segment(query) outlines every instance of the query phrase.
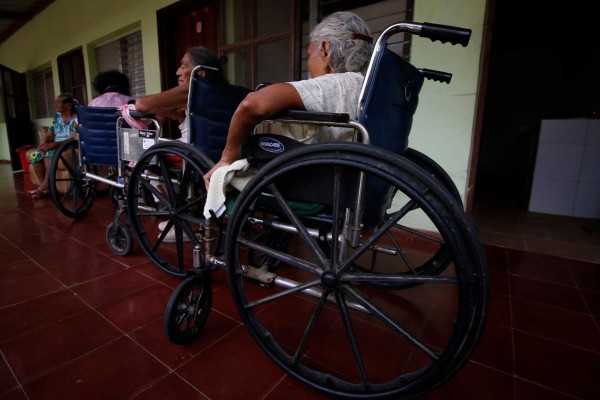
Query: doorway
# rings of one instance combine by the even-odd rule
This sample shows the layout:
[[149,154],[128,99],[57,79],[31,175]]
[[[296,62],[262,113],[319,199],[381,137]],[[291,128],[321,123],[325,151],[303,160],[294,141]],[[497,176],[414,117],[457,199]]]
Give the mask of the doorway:
[[[157,12],[159,40],[159,52],[162,90],[166,90],[176,86],[177,82],[176,72],[180,64],[181,58],[191,46],[204,46],[216,52],[218,44],[217,38],[218,14],[218,0],[199,1],[195,0],[184,0],[162,9]],[[170,121],[163,126],[163,136],[170,138],[178,138],[180,134],[177,121]]]
[[4,88],[3,94],[4,98],[4,110],[12,170],[17,171],[22,169],[21,162],[16,150],[21,146],[34,144],[34,127],[30,117],[29,106],[25,74],[19,73],[7,67],[0,65],[0,86]]
[[535,163],[541,120],[546,119],[589,118],[600,111],[600,43],[597,36],[597,18],[599,6],[592,3],[576,0],[563,7],[549,7],[545,2],[525,2],[514,0],[495,1],[495,10],[485,102],[475,190],[475,207],[478,202],[492,200],[525,211],[528,206]]

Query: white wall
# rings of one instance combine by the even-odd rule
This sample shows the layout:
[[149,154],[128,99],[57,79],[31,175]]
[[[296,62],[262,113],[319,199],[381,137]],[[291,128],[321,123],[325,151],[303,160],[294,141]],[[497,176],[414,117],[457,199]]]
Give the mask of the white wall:
[[451,177],[457,186],[465,203],[474,133],[482,51],[482,39],[486,2],[479,0],[415,0],[414,22],[428,22],[472,29],[471,41],[467,47],[457,45],[443,44],[439,41],[433,42],[424,38],[415,37],[412,42],[411,53],[411,63],[419,68],[426,68],[453,73],[453,78],[449,85],[431,81],[426,81],[421,92],[419,106],[416,112],[409,142],[409,146],[421,151],[439,163]]

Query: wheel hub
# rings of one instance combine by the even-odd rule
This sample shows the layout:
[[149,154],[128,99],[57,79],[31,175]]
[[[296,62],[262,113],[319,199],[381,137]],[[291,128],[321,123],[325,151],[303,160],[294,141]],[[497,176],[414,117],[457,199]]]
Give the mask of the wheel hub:
[[323,273],[321,277],[321,281],[324,286],[329,289],[333,289],[338,286],[339,281],[337,275],[330,271],[328,271]]

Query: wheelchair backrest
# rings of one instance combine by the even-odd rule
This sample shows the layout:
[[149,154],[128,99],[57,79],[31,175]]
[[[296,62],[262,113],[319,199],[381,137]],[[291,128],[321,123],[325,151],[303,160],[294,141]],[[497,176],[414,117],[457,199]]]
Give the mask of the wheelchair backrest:
[[225,145],[231,119],[237,107],[250,91],[243,87],[229,84],[225,82],[216,82],[200,77],[194,69],[190,85],[188,104],[189,135],[191,144],[198,148],[215,162],[220,160]]
[[84,164],[114,166],[118,165],[118,157],[116,127],[116,122],[118,118],[117,108],[107,107],[94,107],[78,105],[76,110],[79,126],[78,133],[79,137],[81,157]]
[[424,78],[422,72],[387,48],[387,40],[383,40],[373,53],[369,69],[365,78],[358,107],[358,121],[367,128],[372,145],[390,150],[398,154],[404,153],[408,146],[408,138],[412,124],[413,116],[418,104],[418,96],[423,84]]

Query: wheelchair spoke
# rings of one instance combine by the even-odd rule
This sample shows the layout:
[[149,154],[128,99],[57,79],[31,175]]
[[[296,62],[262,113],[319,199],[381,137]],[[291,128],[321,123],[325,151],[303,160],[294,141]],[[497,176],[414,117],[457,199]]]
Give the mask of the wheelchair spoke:
[[339,308],[343,323],[351,345],[352,350],[357,366],[363,386],[367,386],[368,380],[363,359],[361,354],[348,311],[346,307],[345,297],[342,291],[336,290],[335,293],[335,298]]
[[[251,302],[245,305],[244,309],[251,309],[258,306],[266,304],[275,300],[277,300],[316,286],[320,284],[320,280],[316,280],[311,282],[306,283],[287,290],[282,291],[270,296],[264,297],[259,300]],[[325,296],[325,300],[328,298]]]
[[320,275],[324,271],[316,265],[300,258],[275,250],[271,248],[240,237],[237,239],[238,243],[261,252],[268,256],[284,262],[290,265],[311,273]]
[[324,291],[314,312],[311,316],[311,318],[306,328],[298,346],[295,353],[292,363],[292,365],[297,365],[301,357],[308,342],[308,340],[311,336],[314,330],[317,321],[322,312],[325,305],[330,294],[329,291]]
[[286,215],[290,220],[305,243],[316,257],[323,269],[326,269],[329,264],[323,252],[316,243],[310,236],[306,228],[291,208],[280,192],[276,189],[275,184],[271,184],[269,187],[273,193],[280,207],[284,210]]
[[392,243],[395,249],[402,259],[412,274],[416,275],[417,273],[414,267],[412,262],[410,260],[406,255],[402,248],[398,245],[397,241],[389,231],[385,232],[388,238]]
[[363,274],[357,273],[359,274],[345,274],[341,276],[340,281],[348,283],[357,283],[361,282],[365,283],[382,284],[401,287],[407,284],[422,283],[453,284],[457,284],[457,279],[454,277],[438,276],[440,275],[430,276],[418,275],[418,276],[399,274],[377,274],[373,273]]
[[423,343],[414,336],[397,324],[388,314],[359,293],[360,292],[350,285],[344,285],[342,289],[348,292],[362,305],[370,312],[395,331],[404,337],[408,340],[432,359],[436,361],[439,357],[436,353],[431,350]]
[[416,235],[434,242],[440,244],[444,244],[445,242],[441,239],[418,230],[414,229],[398,224],[395,224],[397,228],[402,230]]
[[377,242],[384,234],[386,232],[408,213],[413,205],[413,201],[410,201],[398,211],[394,213],[395,215],[391,218],[390,218],[381,226],[379,230],[375,232],[358,250],[340,264],[339,269],[340,272],[343,272],[356,262],[356,260]]

